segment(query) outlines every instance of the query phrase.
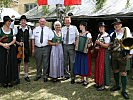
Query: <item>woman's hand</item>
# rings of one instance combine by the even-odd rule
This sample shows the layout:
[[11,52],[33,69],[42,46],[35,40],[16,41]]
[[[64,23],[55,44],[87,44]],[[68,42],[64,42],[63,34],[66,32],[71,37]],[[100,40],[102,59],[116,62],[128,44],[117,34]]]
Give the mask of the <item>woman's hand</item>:
[[101,48],[98,46],[94,48],[97,50],[99,50]]
[[56,41],[55,46],[57,46],[61,43],[57,42]]
[[6,49],[10,49],[10,44],[6,43],[2,45],[4,46],[3,47]]
[[99,45],[100,45],[101,42],[96,40],[95,43]]

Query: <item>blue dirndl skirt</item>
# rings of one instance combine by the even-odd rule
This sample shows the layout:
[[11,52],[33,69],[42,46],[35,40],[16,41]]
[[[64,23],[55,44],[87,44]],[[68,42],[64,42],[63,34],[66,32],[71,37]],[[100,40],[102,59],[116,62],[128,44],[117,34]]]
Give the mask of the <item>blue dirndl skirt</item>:
[[74,66],[74,74],[77,75],[88,75],[88,54],[87,54],[80,52],[79,53],[77,50],[76,55]]

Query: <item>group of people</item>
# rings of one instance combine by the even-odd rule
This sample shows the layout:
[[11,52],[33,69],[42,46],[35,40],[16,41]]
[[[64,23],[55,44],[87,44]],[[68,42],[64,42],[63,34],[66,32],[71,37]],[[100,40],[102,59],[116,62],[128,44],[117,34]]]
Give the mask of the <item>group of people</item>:
[[[8,16],[4,16],[3,21],[3,26],[0,30],[0,82],[3,87],[12,87],[14,82],[18,84],[20,83],[20,78],[19,74],[21,61],[23,62],[24,68],[24,77],[25,81],[30,82],[30,78],[28,76],[29,49],[29,41],[32,42],[32,54],[35,58],[36,62],[36,66],[37,72],[34,81],[38,81],[42,76],[43,72],[43,81],[46,82],[48,81],[48,77],[52,78],[53,82],[59,81],[58,78],[63,78],[67,79],[71,78],[71,84],[74,84],[76,75],[81,76],[81,80],[78,82],[86,86],[88,85],[88,77],[92,76],[92,64],[91,56],[94,51],[98,53],[95,61],[94,78],[95,83],[95,87],[97,91],[102,91],[106,89],[110,84],[111,70],[111,66],[113,70],[115,83],[116,83],[114,87],[109,90],[114,91],[120,91],[119,72],[121,76],[122,92],[121,92],[124,98],[128,99],[129,97],[126,91],[127,80],[127,76],[126,67],[127,58],[131,58],[133,54],[133,50],[126,50],[121,47],[121,39],[128,37],[132,37],[131,33],[127,34],[126,31],[131,31],[126,27],[122,28],[122,24],[121,20],[116,18],[113,24],[115,30],[109,35],[106,31],[106,26],[104,22],[100,22],[98,25],[99,33],[95,43],[92,42],[92,38],[91,34],[87,29],[88,26],[86,21],[80,23],[79,28],[81,32],[80,34],[77,27],[71,24],[71,17],[69,16],[64,17],[64,26],[58,21],[54,21],[54,30],[53,30],[46,26],[46,21],[43,17],[39,19],[39,26],[35,27],[33,31],[25,24],[28,20],[25,15],[22,15],[20,19],[20,25],[15,30],[10,28],[10,26],[12,19]],[[110,67],[110,60],[112,63]]]

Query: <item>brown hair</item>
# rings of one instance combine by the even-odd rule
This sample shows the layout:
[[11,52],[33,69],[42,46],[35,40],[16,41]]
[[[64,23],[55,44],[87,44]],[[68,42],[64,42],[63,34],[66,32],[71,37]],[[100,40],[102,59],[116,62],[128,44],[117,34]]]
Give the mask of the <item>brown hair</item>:
[[72,18],[70,16],[66,16],[65,15],[64,20],[67,18],[71,18],[70,19]]

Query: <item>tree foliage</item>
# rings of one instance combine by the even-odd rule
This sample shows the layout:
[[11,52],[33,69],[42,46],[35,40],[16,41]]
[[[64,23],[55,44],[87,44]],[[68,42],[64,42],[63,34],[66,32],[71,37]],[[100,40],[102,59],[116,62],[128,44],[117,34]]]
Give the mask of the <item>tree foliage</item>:
[[14,1],[12,0],[0,0],[0,7],[7,7],[5,8],[10,7],[10,4]]
[[127,0],[126,7],[127,9],[130,5],[130,0]]
[[101,8],[105,5],[103,4],[108,0],[96,0],[96,8],[95,12],[101,9],[103,9]]

